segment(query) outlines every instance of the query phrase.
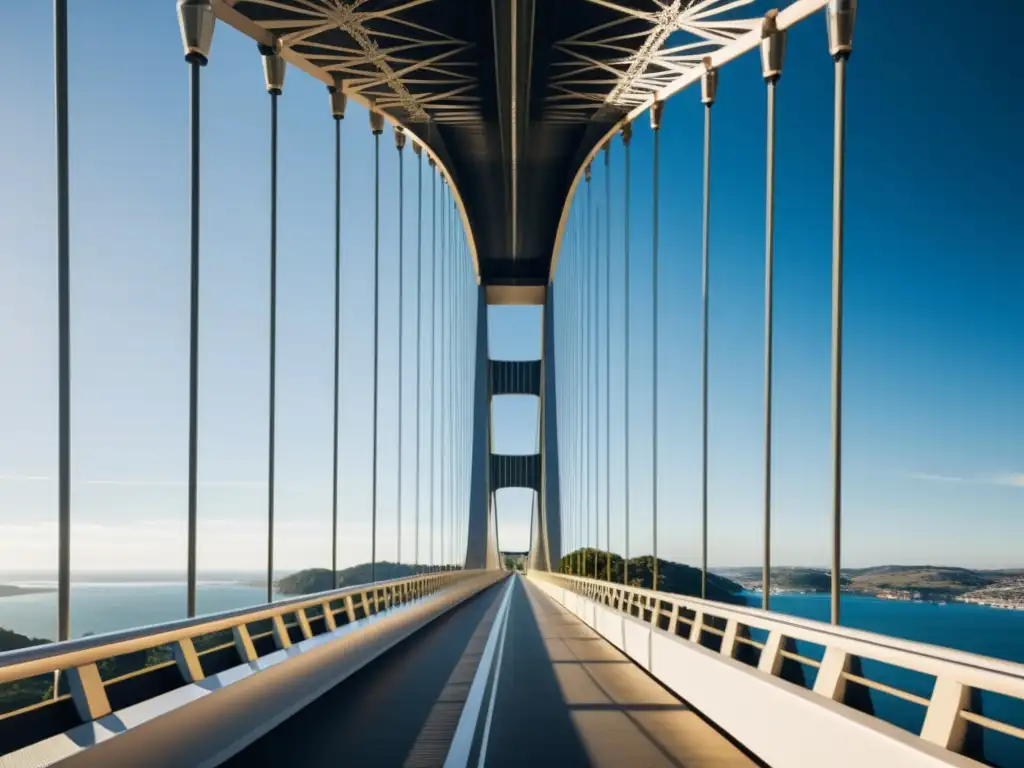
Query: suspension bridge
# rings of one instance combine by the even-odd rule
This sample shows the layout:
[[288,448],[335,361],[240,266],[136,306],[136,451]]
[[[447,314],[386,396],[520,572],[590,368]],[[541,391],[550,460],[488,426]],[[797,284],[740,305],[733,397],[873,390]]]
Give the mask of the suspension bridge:
[[[1024,701],[1024,666],[847,627],[841,620],[844,175],[847,73],[854,77],[856,0],[795,0],[760,17],[746,16],[749,0],[178,0],[177,9],[189,85],[190,296],[187,607],[180,621],[74,638],[71,626],[72,425],[69,69],[67,0],[54,0],[59,386],[58,642],[0,654],[0,686],[52,677],[52,696],[0,716],[0,766],[197,766],[343,762],[354,765],[919,766],[968,766],[1021,752],[1022,724],[999,715]],[[415,472],[415,518],[399,519],[399,560],[416,566],[408,577],[368,582],[275,601],[275,431],[278,196],[278,145],[278,106],[293,78],[312,78],[324,84],[324,121],[333,121],[334,143],[322,152],[334,176],[334,321],[332,572],[337,573],[339,540],[338,445],[343,141],[354,130],[374,136],[373,221],[369,222],[374,270],[372,401],[372,569],[379,563],[380,410],[394,406],[379,397],[382,300],[379,269],[382,217],[415,218],[416,241],[399,240],[400,265],[415,272],[415,294],[392,309],[415,313],[415,378],[433,385],[414,394],[416,459],[402,472]],[[197,613],[200,293],[203,72],[217,66],[216,39],[230,31],[252,39],[252,57],[262,62],[270,125],[269,172],[270,367],[266,510],[266,604],[203,616]],[[821,26],[821,65],[833,71],[831,414],[831,622],[815,622],[771,611],[773,306],[776,90],[783,84],[787,31],[802,23]],[[625,296],[624,359],[629,360],[629,260],[650,259],[653,292],[645,303],[653,319],[653,443],[658,442],[658,254],[661,129],[673,95],[699,88],[702,117],[702,530],[699,595],[664,592],[658,569],[658,496],[651,501],[653,556],[649,583],[630,571],[629,481],[638,471],[625,442],[624,467],[611,467],[612,292]],[[759,608],[720,603],[708,597],[708,276],[713,264],[711,146],[719,73],[743,56],[759,57],[765,91],[765,251],[763,601]],[[542,307],[541,355],[533,361],[491,359],[488,341],[488,306]],[[507,487],[533,491],[528,553],[525,574],[507,572],[497,526],[495,493]],[[493,398],[532,395],[539,403],[534,454],[494,453]],[[630,210],[631,144],[634,121],[649,121],[653,144],[650,209]],[[625,568],[612,579],[612,469],[625,477]],[[381,151],[399,152],[399,189],[412,184],[417,206],[381,206]],[[882,696],[915,709],[918,728],[898,727],[872,702]],[[111,676],[103,662],[168,649],[168,659]],[[650,228],[652,253],[630,252],[630,229]],[[593,167],[624,166],[624,185],[594,181]],[[624,215],[624,240],[613,244],[610,217],[596,215],[597,206]],[[903,687],[871,672],[883,667],[922,683]],[[631,366],[624,366],[626,427],[631,423]],[[402,552],[402,523],[415,528],[415,550]],[[352,125],[350,103],[369,111],[369,125]],[[628,268],[613,274],[611,252],[622,248]],[[660,467],[656,448],[648,470],[656,489]],[[992,733],[1009,745],[1010,752],[989,749]]]

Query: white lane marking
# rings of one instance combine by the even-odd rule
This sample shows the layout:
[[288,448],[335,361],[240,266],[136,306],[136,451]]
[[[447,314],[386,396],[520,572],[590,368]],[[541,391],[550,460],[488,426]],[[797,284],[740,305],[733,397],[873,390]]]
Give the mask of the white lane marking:
[[[509,623],[510,609],[508,609],[503,626],[495,663],[494,681],[492,686],[483,733],[478,764],[478,768],[484,768],[487,749],[499,682],[506,637]],[[519,577],[514,575],[510,581],[517,581]]]
[[499,636],[502,632],[513,590],[514,579],[509,578],[501,603],[498,609],[465,703],[444,764],[444,768],[464,768],[468,765],[471,750],[477,728],[487,683],[494,658]]

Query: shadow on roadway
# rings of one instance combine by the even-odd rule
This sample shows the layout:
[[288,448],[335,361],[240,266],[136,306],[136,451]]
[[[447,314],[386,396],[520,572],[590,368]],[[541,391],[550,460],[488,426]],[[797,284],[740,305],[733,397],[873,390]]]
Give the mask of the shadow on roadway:
[[486,766],[621,766],[684,768],[728,768],[756,765],[748,756],[604,639],[529,582],[518,578],[517,597],[513,604],[487,757]]
[[222,764],[231,767],[272,765],[293,766],[325,766],[329,765],[426,767],[442,766],[504,586],[502,582],[478,594],[409,637]]

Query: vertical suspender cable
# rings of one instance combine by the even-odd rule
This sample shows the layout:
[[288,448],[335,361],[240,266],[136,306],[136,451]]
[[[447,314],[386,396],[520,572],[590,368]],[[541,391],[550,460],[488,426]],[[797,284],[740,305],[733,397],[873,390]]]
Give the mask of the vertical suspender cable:
[[460,336],[461,348],[460,356],[461,368],[460,382],[461,428],[461,456],[462,500],[460,505],[461,515],[459,556],[461,567],[465,567],[468,526],[468,489],[469,475],[467,441],[469,433],[467,401],[468,403],[468,316],[467,266],[471,269],[468,258],[468,247],[464,231],[460,240],[463,256],[461,301],[462,329]]
[[577,574],[584,576],[585,515],[586,503],[585,495],[584,430],[585,420],[584,381],[585,293],[584,286],[586,265],[584,243],[585,223],[581,214],[577,219],[576,240],[577,281],[576,342],[576,368],[575,391],[577,422],[576,426],[578,498],[577,509],[578,520],[577,525]]
[[775,119],[776,87],[781,74],[786,41],[785,32],[778,30],[776,23],[777,11],[771,10],[766,15],[762,28],[761,53],[762,71],[767,91],[766,124],[765,301],[764,440],[764,520],[763,543],[762,609],[769,610],[771,589],[771,526],[773,355],[773,298],[775,159]]
[[461,243],[458,237],[457,214],[454,205],[454,189],[453,192],[453,245],[452,296],[453,330],[451,342],[452,348],[452,379],[450,396],[452,404],[451,416],[453,436],[452,440],[453,512],[452,541],[453,567],[458,567],[459,563],[458,553],[461,535],[462,484],[461,463],[461,400],[459,396],[461,381],[461,358],[460,345],[462,304],[460,291]]
[[[185,48],[185,60],[190,66],[190,316],[189,393],[188,514],[187,543],[187,617],[194,617],[196,612],[197,562],[198,462],[198,407],[200,236],[200,156],[201,122],[200,69],[207,64],[214,23],[213,9],[209,1],[191,2],[186,1],[179,2],[178,11],[179,21]],[[59,6],[67,5],[62,1]]]
[[579,480],[580,464],[580,413],[579,409],[580,397],[579,391],[580,353],[579,328],[580,324],[580,292],[579,288],[580,256],[578,248],[577,223],[580,211],[575,211],[572,220],[572,311],[569,330],[571,349],[571,357],[569,363],[572,369],[569,391],[572,399],[572,418],[569,429],[569,438],[572,442],[572,545],[573,559],[572,572],[576,575],[580,575],[579,533],[580,527],[580,484]]
[[[464,347],[463,343],[464,323],[464,275],[462,271],[463,242],[460,237],[457,241],[459,257],[456,273],[456,293],[457,333],[454,340],[455,348],[455,373],[456,377],[454,401],[456,406],[454,415],[457,434],[456,444],[457,450],[455,463],[456,467],[455,473],[457,481],[457,534],[455,550],[455,566],[461,567],[463,559],[459,557],[462,549],[464,510],[464,481],[465,477],[463,462],[463,402],[462,391],[465,373],[464,366]],[[456,209],[455,218],[458,223],[458,213]]]
[[403,408],[404,308],[404,172],[403,151],[407,137],[403,130],[396,126],[394,134],[398,158],[399,199],[398,212],[398,233],[399,237],[398,258],[398,418],[397,485],[396,505],[397,519],[397,562],[402,563],[402,488]]
[[419,571],[420,558],[421,467],[421,396],[422,374],[421,362],[422,330],[422,204],[422,146],[414,142],[413,149],[417,158],[417,226],[416,291],[416,411],[415,443],[416,448],[415,469],[415,530],[414,563]]
[[461,266],[462,284],[460,294],[460,333],[459,337],[460,347],[459,360],[460,364],[459,389],[460,397],[458,401],[460,417],[460,508],[460,540],[457,552],[458,559],[457,564],[461,567],[465,566],[467,524],[468,518],[468,476],[466,438],[468,433],[467,418],[467,379],[468,373],[466,361],[467,355],[467,296],[466,269],[468,265],[467,252],[467,245],[464,231],[460,239],[460,249],[462,253]]
[[268,467],[268,549],[267,572],[267,603],[272,601],[274,542],[276,406],[276,329],[277,275],[277,140],[278,94],[271,93],[271,156],[270,271],[270,357]]
[[379,331],[380,301],[379,289],[380,191],[380,136],[383,131],[383,115],[371,109],[369,115],[374,141],[374,299],[373,349],[372,408],[373,442],[372,446],[371,499],[371,582],[376,583],[378,495],[378,479],[379,427],[378,423],[379,379]]
[[611,140],[604,145],[605,211],[605,384],[605,472],[606,538],[607,549],[606,556],[606,580],[611,582],[610,508],[611,468],[610,456],[611,440],[610,404],[611,400],[610,375],[610,316],[610,259],[611,194],[610,173],[610,156]]
[[453,567],[458,567],[458,547],[461,534],[461,479],[459,458],[461,449],[460,437],[459,400],[457,395],[461,383],[459,345],[461,329],[461,304],[459,290],[461,243],[458,237],[458,218],[455,206],[453,188],[452,194],[453,263],[452,278],[452,295],[453,331],[450,343],[452,348],[452,369],[453,379],[450,393],[452,433],[452,467],[453,509],[452,513]]
[[833,542],[831,580],[831,623],[840,624],[840,599],[842,480],[841,450],[842,446],[842,359],[844,208],[846,81],[847,62],[852,51],[852,40],[857,0],[830,0],[828,8],[828,31],[830,51],[834,61],[835,78],[834,93],[834,154],[833,177],[833,223],[832,358],[832,410]]
[[[58,319],[58,607],[58,641],[69,640],[70,626],[70,327],[69,147],[68,66],[68,33],[67,0],[54,0],[54,39],[57,223]],[[53,695],[58,695],[56,682]]]
[[199,328],[200,207],[200,61],[195,57],[190,63],[190,187],[190,334],[189,357],[189,425],[188,478],[187,571],[187,617],[196,616],[197,561],[198,402]]
[[[598,332],[597,328],[598,304],[599,255],[598,236],[599,215],[591,214],[588,232],[590,245],[588,255],[591,266],[591,307],[589,327],[590,338],[591,360],[588,367],[592,397],[591,404],[590,472],[592,489],[592,508],[594,527],[594,578],[598,579],[598,556],[600,539],[599,532],[599,479],[598,474],[599,438],[598,409],[599,402],[598,353]],[[588,206],[593,210],[590,202],[593,192],[588,182]]]
[[651,126],[653,134],[652,203],[652,323],[653,329],[652,352],[652,551],[652,589],[659,590],[658,552],[658,508],[659,488],[658,477],[659,457],[658,434],[658,346],[659,339],[658,306],[659,187],[659,169],[660,131],[664,102],[657,101],[652,104],[650,111]]
[[625,300],[624,319],[625,328],[624,341],[624,479],[625,542],[624,547],[623,582],[628,585],[629,550],[630,472],[630,432],[629,409],[630,359],[630,231],[629,227],[630,177],[630,148],[632,129],[630,122],[622,127],[622,138],[624,147],[625,169],[624,194],[624,296]]
[[569,573],[576,574],[574,557],[575,543],[575,514],[576,502],[575,457],[576,448],[575,439],[575,344],[576,306],[575,277],[576,267],[575,258],[574,215],[570,223],[568,268],[566,277],[565,348],[566,363],[565,398],[566,405],[565,444],[568,454],[567,490],[569,502],[567,526],[568,530],[567,547]]
[[[565,297],[562,288],[567,280],[566,259],[563,255],[559,268],[561,276],[553,285],[553,289],[556,293],[554,306],[545,306],[545,311],[554,311],[552,322],[558,334],[558,340],[555,350],[557,361],[555,368],[559,373],[556,382],[555,402],[565,404],[565,383],[568,369],[565,368],[565,313],[564,309]],[[558,499],[565,502],[559,505],[558,523],[559,527],[559,565],[563,573],[568,571],[568,564],[566,560],[568,553],[568,527],[566,523],[568,516],[568,463],[559,461],[558,471]],[[555,416],[558,435],[559,460],[565,445],[565,408],[559,408]],[[561,254],[566,253],[564,236],[562,241]]]
[[454,302],[452,287],[452,280],[454,268],[454,246],[451,227],[450,204],[452,191],[451,180],[447,180],[444,213],[446,247],[444,252],[445,286],[445,300],[443,306],[446,325],[442,338],[445,348],[443,369],[445,381],[442,391],[444,401],[442,422],[445,434],[445,456],[444,460],[445,484],[445,503],[444,508],[446,537],[445,541],[446,563],[447,569],[451,569],[453,554],[453,528],[454,494],[452,464],[453,447],[452,430],[452,412],[450,392],[453,385],[453,366],[451,340],[454,330],[452,309]]
[[707,598],[708,537],[708,384],[709,292],[709,253],[711,108],[714,102],[717,86],[717,71],[710,67],[710,57],[704,60],[705,69],[702,75],[702,102],[705,106],[703,174],[702,273],[702,301],[703,305],[702,326],[702,516],[701,598]]
[[[429,557],[432,568],[437,565],[435,558],[435,488],[437,435],[435,426],[436,422],[435,417],[437,398],[435,355],[436,343],[437,297],[437,273],[438,267],[437,248],[437,175],[436,170],[432,176],[432,197],[431,238],[432,260],[431,283],[430,378],[431,382],[430,405],[430,445],[429,515],[430,525]],[[428,164],[435,169],[435,161],[431,157]]]
[[453,291],[455,323],[452,342],[453,354],[452,418],[454,435],[453,444],[453,487],[455,491],[453,564],[456,569],[463,567],[461,555],[464,492],[463,453],[462,432],[463,428],[462,415],[463,410],[462,388],[464,375],[462,342],[464,298],[463,291],[463,245],[457,207],[455,203],[453,189],[453,222],[455,250],[454,252]]
[[442,417],[439,425],[442,461],[439,480],[440,486],[440,558],[443,569],[447,569],[445,529],[447,510],[446,484],[447,468],[447,455],[446,424],[448,416],[443,410],[447,382],[446,369],[447,307],[448,300],[447,293],[447,207],[445,202],[447,182],[442,175],[441,226],[441,279],[439,289],[441,293],[441,330],[440,349],[441,361],[440,370],[441,386],[439,403],[442,407]]
[[335,259],[334,272],[334,327],[333,431],[332,492],[332,584],[338,589],[338,474],[339,452],[340,390],[340,332],[341,258],[341,124],[344,115],[347,99],[339,82],[328,88],[335,128],[334,145],[335,154],[334,205],[335,222],[334,227],[334,255]]
[[258,48],[262,56],[266,87],[271,99],[270,201],[270,305],[268,453],[268,522],[267,575],[267,603],[272,602],[273,591],[274,533],[275,489],[276,389],[276,330],[277,298],[277,150],[278,128],[278,99],[282,91],[286,66],[277,45],[271,46],[260,44]]
[[[598,241],[599,207],[591,216],[589,228],[590,245],[588,257],[591,263],[591,286],[590,341],[591,359],[589,369],[591,396],[591,408],[590,471],[592,490],[592,510],[594,529],[594,578],[598,579],[599,521],[599,493],[598,470],[599,442],[598,406],[599,402],[598,351],[598,333],[597,329],[598,305],[599,252]],[[593,194],[591,187],[588,184],[588,202]]]
[[446,389],[448,397],[446,412],[448,455],[446,461],[448,472],[449,555],[449,565],[454,566],[454,558],[456,519],[454,458],[455,454],[454,435],[454,404],[452,395],[453,385],[453,341],[455,330],[455,297],[454,293],[455,265],[454,219],[452,212],[454,205],[454,189],[449,181],[449,202],[447,209],[449,230],[448,235],[449,251],[447,255],[448,269],[448,333],[446,337],[448,350],[446,371],[448,376]]
[[775,144],[775,118],[776,80],[770,80],[767,84],[767,135],[766,158],[767,171],[766,210],[765,295],[765,341],[764,422],[765,426],[764,445],[764,524],[762,592],[762,609],[770,610],[771,578],[771,512],[772,426],[773,320],[774,206]]
[[454,378],[453,338],[456,332],[456,298],[455,294],[456,252],[455,233],[452,212],[454,192],[451,181],[448,183],[449,199],[446,209],[448,232],[448,246],[447,261],[448,277],[447,281],[448,297],[447,307],[448,323],[448,332],[446,336],[447,354],[447,363],[446,367],[447,381],[446,391],[447,395],[446,418],[448,454],[446,458],[448,498],[448,538],[449,568],[454,565],[455,538],[456,526],[457,490],[455,486],[455,455],[454,406],[452,391],[455,385]]
[[[591,451],[594,440],[591,428],[591,383],[592,377],[591,338],[593,329],[592,314],[593,310],[590,287],[593,268],[591,233],[592,211],[591,176],[591,166],[588,164],[585,170],[586,194],[586,207],[583,222],[583,280],[580,286],[584,296],[583,305],[583,347],[582,358],[583,362],[582,397],[584,412],[581,431],[584,449],[583,461],[584,477],[584,552],[591,546],[590,527],[592,498],[591,493]],[[588,561],[585,555],[583,566],[583,576],[587,576]]]

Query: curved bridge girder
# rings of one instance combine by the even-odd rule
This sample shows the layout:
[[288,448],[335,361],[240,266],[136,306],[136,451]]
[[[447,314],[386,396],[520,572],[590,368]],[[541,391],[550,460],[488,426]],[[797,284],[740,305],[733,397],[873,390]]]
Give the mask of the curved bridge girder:
[[[761,19],[748,18],[751,0],[560,0],[556,3],[533,0],[212,0],[217,17],[264,44],[280,44],[284,59],[329,85],[340,85],[349,97],[382,113],[413,135],[451,180],[480,282],[492,286],[543,286],[550,281],[566,209],[584,166],[624,120],[635,117],[656,98],[663,98],[699,77],[703,57],[757,46]],[[782,13],[794,16],[819,9],[826,0],[798,0]]]

